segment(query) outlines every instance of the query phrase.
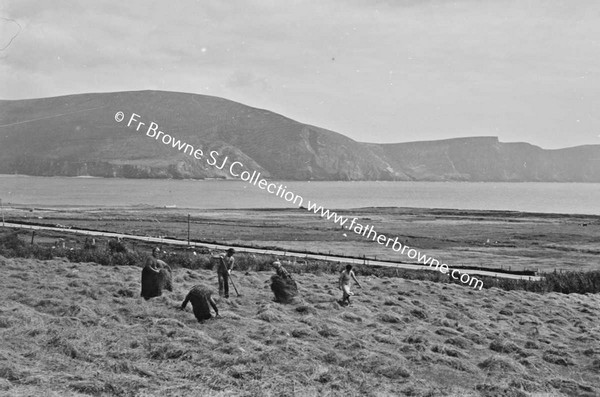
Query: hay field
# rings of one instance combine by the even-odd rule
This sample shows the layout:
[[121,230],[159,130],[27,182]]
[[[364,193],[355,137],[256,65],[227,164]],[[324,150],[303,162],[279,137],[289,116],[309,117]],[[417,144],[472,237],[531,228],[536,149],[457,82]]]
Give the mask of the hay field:
[[544,294],[493,289],[476,291],[461,286],[393,278],[359,277],[364,289],[359,289],[351,307],[341,307],[335,302],[340,296],[335,275],[296,274],[301,298],[292,305],[274,304],[268,283],[271,272],[236,273],[235,281],[243,296],[218,302],[222,317],[198,324],[189,307],[183,312],[176,309],[192,285],[202,282],[216,287],[216,274],[208,270],[174,269],[175,292],[147,301],[139,297],[141,267],[111,267],[88,263],[73,263],[60,259],[45,261],[0,257],[0,395],[15,396],[308,396],[598,396],[600,392],[600,295]]

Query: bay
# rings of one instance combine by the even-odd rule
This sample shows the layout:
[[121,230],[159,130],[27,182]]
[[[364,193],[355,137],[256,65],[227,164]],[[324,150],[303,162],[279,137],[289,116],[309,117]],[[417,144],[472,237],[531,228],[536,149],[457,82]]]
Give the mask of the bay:
[[[311,202],[332,209],[345,209],[367,207],[403,207],[519,211],[547,213],[586,214],[600,215],[600,184],[580,183],[495,183],[443,182],[321,182],[271,181],[281,187],[280,194],[284,191],[293,193],[294,197],[300,196],[305,207]],[[38,177],[15,175],[0,175],[0,198],[4,204],[17,204],[37,206],[90,206],[107,207],[141,205],[201,209],[234,208],[292,208],[297,206],[274,194],[242,181],[91,178],[79,177]]]

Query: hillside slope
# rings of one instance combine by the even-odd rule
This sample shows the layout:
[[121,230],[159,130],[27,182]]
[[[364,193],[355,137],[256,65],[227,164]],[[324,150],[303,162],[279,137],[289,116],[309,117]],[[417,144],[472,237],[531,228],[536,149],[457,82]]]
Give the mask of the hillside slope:
[[[156,122],[161,130],[208,153],[213,150],[242,162],[247,168],[261,172],[266,176],[283,179],[392,179],[392,174],[384,169],[387,165],[360,144],[340,134],[303,124],[265,110],[253,108],[220,98],[201,95],[155,91],[129,92],[75,95],[42,99],[0,102],[0,173],[18,173],[32,175],[61,175],[70,176],[85,175],[111,177],[182,178],[231,177],[227,169],[221,171],[207,164],[126,127],[130,114],[137,113],[148,127],[151,121]],[[119,124],[113,119],[116,111],[123,111],[128,119]]]
[[[267,110],[254,108],[221,98],[203,95],[158,91],[136,91],[132,92],[96,93],[27,100],[0,101],[0,173],[51,176],[87,176],[141,178],[232,178],[227,169],[220,170],[145,135],[149,122],[156,122],[161,130],[207,153],[213,150],[271,178],[290,180],[434,180],[501,181],[600,182],[600,144],[548,151],[526,143],[500,143],[496,137],[459,138],[439,141],[386,144],[359,143],[339,133],[298,122]],[[139,132],[126,126],[132,112],[140,115],[145,125]],[[116,111],[125,112],[126,120],[118,124],[114,119]]]
[[223,317],[198,324],[189,309],[183,312],[176,309],[191,286],[200,282],[216,286],[214,271],[175,269],[175,291],[146,302],[139,297],[140,267],[109,267],[58,260],[0,259],[0,394],[14,396],[43,395],[50,396],[79,395],[155,396],[203,395],[290,396],[294,395],[369,396],[409,395],[414,396],[596,396],[600,391],[600,331],[597,320],[600,315],[600,296],[507,292],[495,289],[475,291],[459,286],[390,278],[360,277],[364,290],[357,289],[352,307],[342,308],[336,302],[340,294],[335,275],[296,274],[302,299],[290,306],[272,303],[267,272],[235,273],[235,281],[243,296],[218,303]]
[[496,137],[473,137],[424,142],[418,142],[381,145],[385,157],[394,169],[401,169],[414,180],[442,180],[486,181],[583,182],[600,182],[600,144],[555,150],[545,150],[527,143],[500,143]]

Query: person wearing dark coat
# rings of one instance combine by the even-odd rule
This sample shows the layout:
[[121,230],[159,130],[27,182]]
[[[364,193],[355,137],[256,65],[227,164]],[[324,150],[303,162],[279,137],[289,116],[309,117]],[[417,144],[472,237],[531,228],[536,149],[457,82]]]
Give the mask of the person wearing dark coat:
[[148,258],[144,267],[142,270],[141,285],[141,295],[145,300],[162,295],[163,290],[173,291],[172,282],[172,272],[170,267],[163,261],[157,258],[160,250],[157,246],[152,252],[152,257]]
[[285,303],[290,303],[298,293],[296,282],[288,271],[283,267],[279,261],[277,261],[272,263],[272,267],[276,270],[276,274],[271,277],[271,289],[274,293],[276,302]]
[[184,310],[189,302],[191,302],[194,314],[199,323],[200,322],[210,319],[212,315],[210,311],[211,306],[215,312],[215,317],[220,317],[216,303],[213,297],[213,291],[209,288],[203,285],[197,285],[191,288],[191,289],[182,303],[180,309]]

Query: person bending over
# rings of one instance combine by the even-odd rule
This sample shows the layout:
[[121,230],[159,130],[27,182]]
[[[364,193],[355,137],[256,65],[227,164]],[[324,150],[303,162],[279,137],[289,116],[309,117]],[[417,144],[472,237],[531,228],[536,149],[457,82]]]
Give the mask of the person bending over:
[[194,285],[189,292],[181,305],[180,310],[184,310],[189,302],[191,302],[194,314],[199,323],[212,317],[209,305],[213,308],[216,317],[220,317],[216,303],[212,296],[213,292],[211,289],[203,285]]
[[272,267],[276,270],[276,274],[271,277],[271,289],[274,293],[276,302],[285,303],[291,303],[294,297],[298,295],[298,289],[295,281],[287,270],[283,267],[279,261],[272,262]]

